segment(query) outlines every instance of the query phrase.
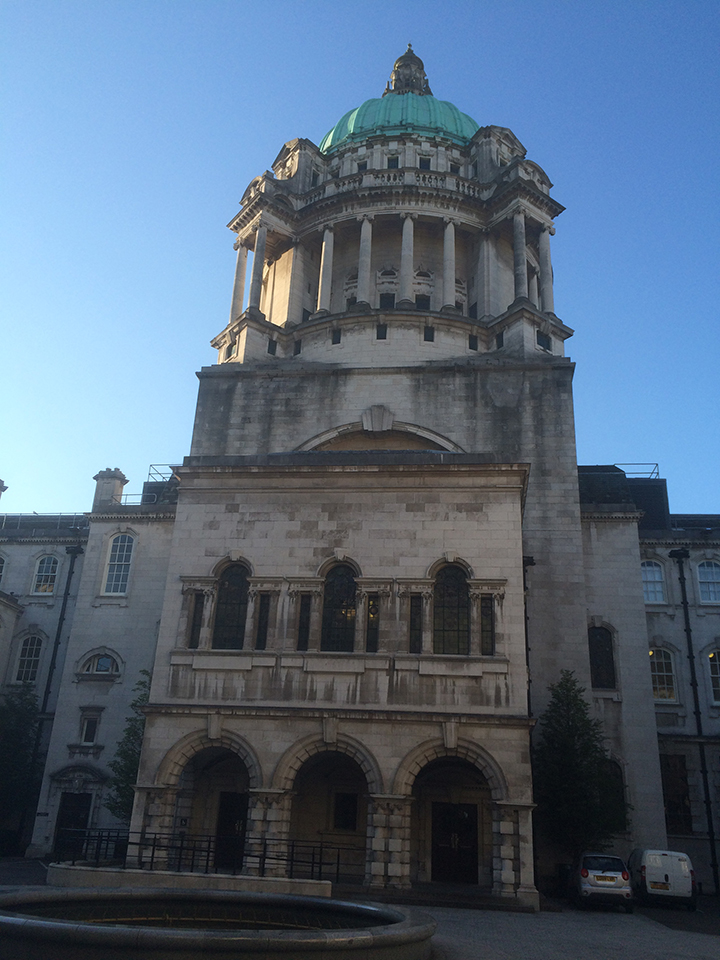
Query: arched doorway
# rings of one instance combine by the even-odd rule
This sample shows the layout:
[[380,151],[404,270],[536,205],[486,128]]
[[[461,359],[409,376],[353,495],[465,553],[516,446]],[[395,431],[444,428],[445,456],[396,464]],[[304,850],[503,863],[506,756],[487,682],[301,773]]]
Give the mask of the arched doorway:
[[414,806],[412,824],[412,859],[417,871],[412,880],[448,883],[476,884],[490,888],[492,884],[492,818],[489,787],[483,774],[469,762],[454,758],[440,758],[427,764],[418,775],[413,786]]
[[190,760],[184,769],[180,780],[176,812],[175,833],[184,833],[190,838],[205,838],[191,841],[200,847],[207,843],[215,868],[238,870],[242,864],[247,823],[249,776],[246,766],[238,756],[225,748],[212,747],[201,751]]
[[344,879],[362,879],[365,871],[368,799],[368,787],[366,777],[358,763],[346,754],[330,751],[317,754],[307,760],[294,779],[290,839],[303,847],[306,855],[311,845],[316,849],[314,856],[319,855],[320,844],[326,851],[328,864],[335,857],[341,868]]

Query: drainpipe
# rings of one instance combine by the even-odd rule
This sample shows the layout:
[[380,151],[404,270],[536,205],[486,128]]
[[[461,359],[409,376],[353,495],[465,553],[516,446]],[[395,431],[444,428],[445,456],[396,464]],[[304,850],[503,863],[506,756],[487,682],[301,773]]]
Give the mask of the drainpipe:
[[527,572],[529,567],[535,566],[534,558],[530,556],[523,556],[524,619],[525,645],[527,677],[527,709],[528,717],[532,717],[531,675],[530,670],[529,619],[527,601],[528,588],[527,579]]
[[720,892],[717,855],[709,781],[704,739],[695,660],[684,566],[684,561],[689,559],[689,551],[684,548],[669,551],[669,557],[677,562],[686,637],[696,724],[707,827],[714,887],[717,896]]

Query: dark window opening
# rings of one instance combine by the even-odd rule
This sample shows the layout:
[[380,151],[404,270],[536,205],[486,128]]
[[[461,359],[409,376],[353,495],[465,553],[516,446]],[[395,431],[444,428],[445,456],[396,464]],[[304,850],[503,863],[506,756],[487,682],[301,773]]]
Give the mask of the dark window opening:
[[266,649],[269,622],[271,594],[262,593],[259,597],[255,649],[260,650]]
[[465,572],[458,566],[451,565],[441,568],[436,577],[434,589],[433,628],[433,649],[436,654],[452,654],[467,655],[469,651],[469,630],[470,620],[468,587]]
[[455,309],[462,313],[463,311],[464,304],[460,301],[455,301]]
[[357,830],[358,795],[353,793],[336,793],[334,797],[334,804],[333,827],[336,829],[353,831]]
[[681,754],[675,755],[668,755],[660,754],[660,761],[662,785],[665,809],[666,829],[669,834],[693,834],[688,780],[685,756]]
[[377,324],[376,329],[376,339],[381,340],[387,340],[387,324]]
[[418,166],[420,170],[430,170],[430,157],[420,157]]
[[356,614],[356,585],[352,568],[346,564],[339,564],[331,569],[326,578],[324,590],[321,651],[352,652],[354,648],[354,641]]
[[497,334],[495,339],[495,343],[496,349],[502,348],[504,344],[504,333],[502,332]]
[[308,650],[309,643],[312,600],[312,594],[301,594],[298,622],[298,632],[297,647],[298,651],[304,651]]
[[366,645],[366,652],[371,653],[377,653],[379,640],[379,610],[380,604],[379,595],[375,594],[369,594],[367,602]]
[[435,336],[435,332],[434,327],[426,326],[424,329],[424,342],[434,342]]
[[395,305],[395,294],[389,293],[381,293],[379,297],[379,305],[380,309],[394,309]]
[[351,296],[346,299],[346,310],[348,310],[357,303],[357,299],[355,296]]
[[315,171],[313,171],[311,179],[311,186],[314,187],[318,185],[319,178],[319,174]]
[[416,295],[415,301],[416,309],[424,311],[429,311],[431,308],[431,300],[430,296],[426,295]]
[[486,656],[493,656],[495,652],[495,611],[494,598],[490,595],[483,595],[480,600],[480,639],[481,655]]
[[613,640],[611,632],[607,628],[597,627],[590,627],[588,633],[588,638],[592,689],[616,689],[616,679],[613,650]]
[[409,652],[413,654],[420,654],[422,651],[422,618],[423,612],[422,607],[423,599],[421,595],[413,593],[410,597],[409,643]]
[[333,329],[331,332],[331,340],[332,344],[339,344],[341,341],[341,329]]
[[477,302],[470,305],[468,312],[468,316],[472,319],[477,319]]
[[81,728],[81,742],[86,744],[95,743],[99,724],[99,717],[95,716],[87,716],[82,719]]
[[200,592],[194,592],[192,599],[192,610],[188,646],[191,649],[198,649],[200,637],[204,607],[204,595]]
[[248,570],[241,564],[232,564],[225,568],[220,577],[212,644],[213,649],[242,649],[244,638],[248,599]]
[[456,175],[460,174],[460,165],[454,163],[450,163],[450,170],[451,174],[455,174]]
[[302,349],[302,340],[295,340],[293,346],[293,355],[296,356],[300,354]]
[[478,349],[478,336],[475,334],[469,334],[468,342],[468,346],[470,350],[477,351]]
[[473,178],[477,178],[478,172],[478,167],[476,162],[474,162],[471,167],[471,173]]
[[233,355],[234,349],[234,345],[232,342],[227,344],[224,355],[224,359],[229,359]]
[[387,162],[387,169],[399,169],[399,157],[395,156],[396,157],[388,157]]
[[270,339],[268,342],[267,350],[268,354],[272,355],[272,356],[276,355],[277,349],[277,341]]
[[368,166],[367,161],[359,161],[357,164],[357,171],[363,173],[361,172],[366,172]]
[[311,311],[307,309],[303,309],[302,312],[302,322],[305,322],[309,320],[311,316]]
[[552,342],[551,337],[545,334],[538,330],[536,333],[536,339],[538,346],[547,351],[551,351],[552,347]]

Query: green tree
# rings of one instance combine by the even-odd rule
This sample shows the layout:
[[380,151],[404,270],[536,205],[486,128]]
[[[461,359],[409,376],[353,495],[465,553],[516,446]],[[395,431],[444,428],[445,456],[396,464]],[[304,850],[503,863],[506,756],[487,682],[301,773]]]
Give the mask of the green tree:
[[16,854],[23,822],[22,815],[26,808],[34,804],[41,776],[41,761],[38,748],[39,714],[38,702],[31,685],[27,684],[8,692],[0,701],[0,827],[2,827],[4,852]]
[[134,787],[137,780],[145,723],[145,718],[142,708],[148,701],[149,697],[151,674],[147,671],[141,671],[141,677],[132,690],[136,695],[130,705],[132,712],[126,719],[126,725],[122,736],[118,743],[114,758],[108,765],[113,774],[110,784],[109,794],[104,802],[105,807],[120,821],[129,825],[131,818],[134,799]]
[[571,860],[587,849],[601,850],[608,846],[613,836],[627,829],[628,808],[616,765],[608,758],[604,746],[601,722],[590,717],[589,705],[584,697],[585,691],[571,671],[563,670],[559,681],[548,688],[552,698],[540,721],[539,737],[533,753],[533,763],[536,810],[535,822],[540,836]]

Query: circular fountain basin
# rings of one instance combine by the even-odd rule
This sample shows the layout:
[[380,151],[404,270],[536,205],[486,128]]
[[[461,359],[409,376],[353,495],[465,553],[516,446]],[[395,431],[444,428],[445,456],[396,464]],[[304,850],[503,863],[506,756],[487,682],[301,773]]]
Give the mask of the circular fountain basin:
[[320,898],[244,892],[212,892],[194,893],[152,889],[80,890],[25,889],[0,896],[0,940],[3,960],[197,960],[211,957],[220,960],[331,960],[428,960],[431,951],[430,940],[435,930],[435,922],[428,914],[374,904],[359,904]]

